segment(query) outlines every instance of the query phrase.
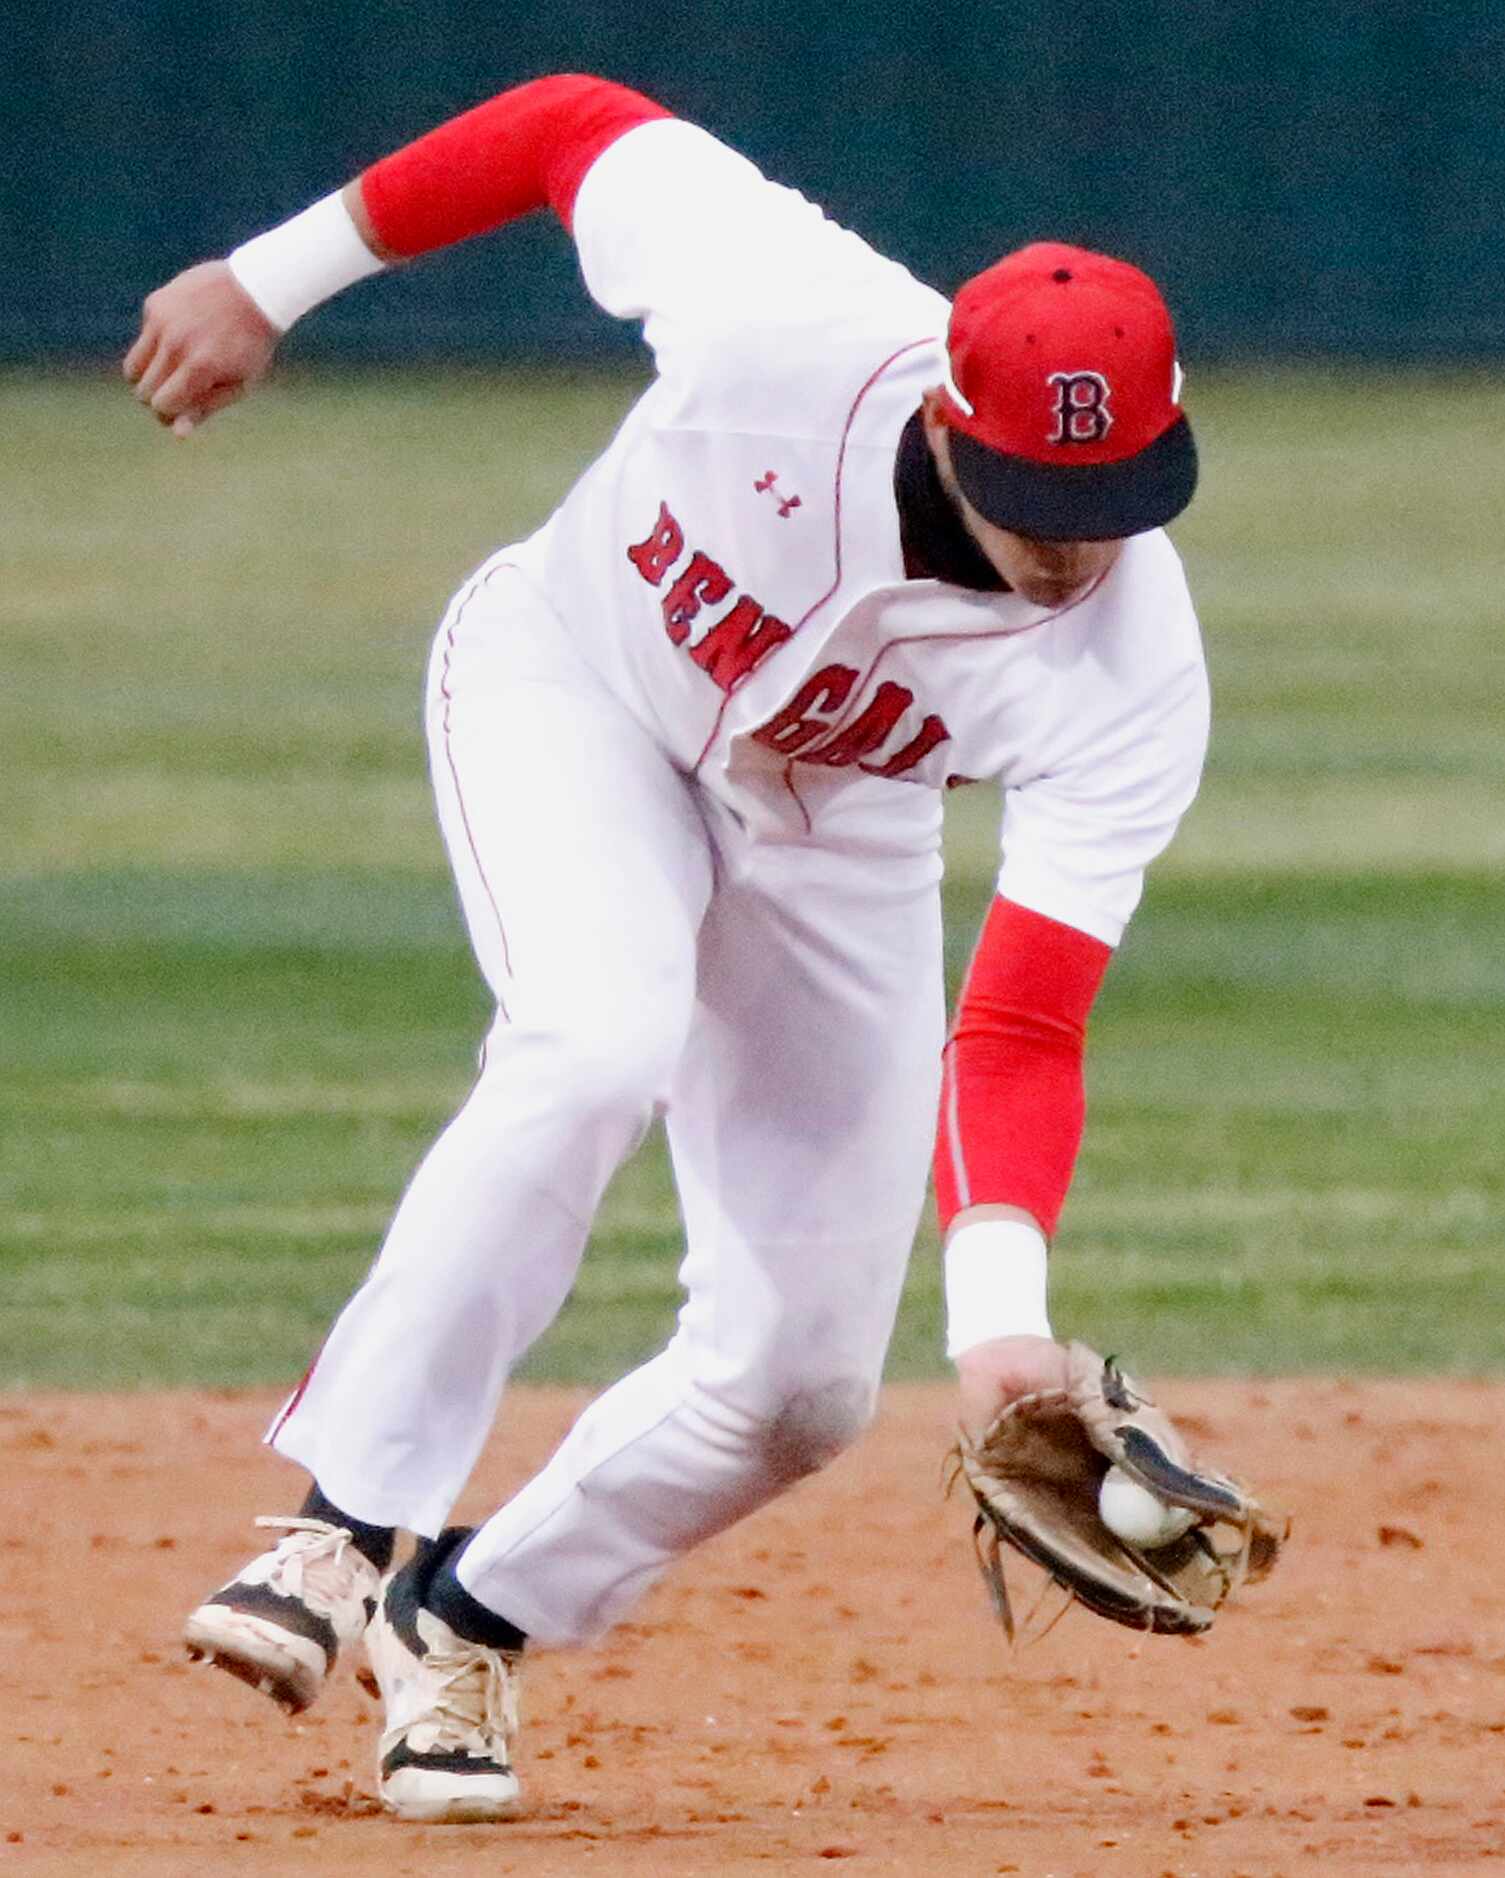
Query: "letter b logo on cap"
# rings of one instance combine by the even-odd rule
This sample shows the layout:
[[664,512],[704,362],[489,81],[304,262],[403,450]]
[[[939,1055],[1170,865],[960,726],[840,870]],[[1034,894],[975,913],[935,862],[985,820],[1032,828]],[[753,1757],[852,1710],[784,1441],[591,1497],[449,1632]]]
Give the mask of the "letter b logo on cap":
[[1096,371],[1058,372],[1049,374],[1048,382],[1055,390],[1055,428],[1048,440],[1052,445],[1095,444],[1105,438],[1113,423],[1113,417],[1108,407],[1110,387],[1105,377]]

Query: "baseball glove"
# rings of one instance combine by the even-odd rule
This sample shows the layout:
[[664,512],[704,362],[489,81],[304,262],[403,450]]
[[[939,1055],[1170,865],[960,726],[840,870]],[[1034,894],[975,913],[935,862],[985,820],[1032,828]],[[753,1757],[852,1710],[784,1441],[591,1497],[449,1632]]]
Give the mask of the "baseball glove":
[[[1171,1421],[1117,1365],[1079,1342],[1068,1345],[1068,1383],[1064,1389],[1020,1398],[1005,1409],[976,1441],[963,1431],[954,1457],[978,1504],[974,1530],[981,1568],[1007,1635],[1014,1638],[1015,1624],[1004,1576],[1001,1545],[1016,1548],[1090,1610],[1132,1629],[1173,1634],[1205,1632],[1225,1600],[1242,1582],[1262,1579],[1273,1568],[1288,1533],[1288,1520],[1267,1510],[1249,1490],[1222,1473],[1196,1464]],[[1104,1473],[1114,1464],[1165,1503],[1194,1511],[1198,1520],[1184,1535],[1150,1551],[1127,1545],[1102,1523],[1097,1504]]]

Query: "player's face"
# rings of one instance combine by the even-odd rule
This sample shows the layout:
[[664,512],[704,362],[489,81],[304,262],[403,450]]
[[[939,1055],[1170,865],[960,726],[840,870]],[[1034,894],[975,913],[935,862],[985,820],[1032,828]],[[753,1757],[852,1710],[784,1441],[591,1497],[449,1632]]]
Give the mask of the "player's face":
[[1056,609],[1109,571],[1123,549],[1123,540],[1046,540],[1009,531],[987,520],[967,500],[957,482],[950,460],[949,431],[926,409],[926,428],[942,485],[957,508],[967,528],[990,563],[1008,586],[1034,605]]
[[1035,606],[1058,608],[1109,571],[1121,552],[1123,541],[1050,541],[1022,535],[995,526],[962,501],[964,520],[980,547],[1007,585]]

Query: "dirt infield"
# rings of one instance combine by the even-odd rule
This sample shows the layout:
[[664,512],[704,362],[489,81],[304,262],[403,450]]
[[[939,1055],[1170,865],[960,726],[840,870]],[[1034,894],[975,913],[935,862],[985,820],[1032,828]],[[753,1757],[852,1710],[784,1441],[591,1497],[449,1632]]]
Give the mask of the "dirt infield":
[[[1469,1562],[1505,1556],[1505,1515],[1469,1490],[1498,1491],[1505,1386],[1185,1383],[1161,1391],[1214,1455],[1238,1427],[1239,1460],[1296,1515],[1290,1560],[1202,1640],[1140,1639],[1073,1611],[1043,1640],[1011,1655],[992,1625],[971,1558],[964,1509],[939,1495],[949,1396],[942,1389],[893,1389],[877,1429],[854,1455],[684,1565],[603,1648],[536,1659],[525,1695],[526,1816],[502,1827],[410,1828],[380,1817],[371,1796],[376,1717],[348,1676],[296,1725],[237,1682],[181,1660],[176,1631],[186,1608],[249,1553],[252,1513],[290,1511],[302,1479],[256,1446],[271,1401],[248,1396],[0,1397],[0,1469],[7,1511],[0,1625],[0,1871],[148,1874],[494,1874],[810,1873],[842,1860],[852,1872],[1163,1878],[1505,1870],[1505,1587]],[[549,1450],[582,1397],[537,1391],[516,1393],[466,1511],[482,1511]]]

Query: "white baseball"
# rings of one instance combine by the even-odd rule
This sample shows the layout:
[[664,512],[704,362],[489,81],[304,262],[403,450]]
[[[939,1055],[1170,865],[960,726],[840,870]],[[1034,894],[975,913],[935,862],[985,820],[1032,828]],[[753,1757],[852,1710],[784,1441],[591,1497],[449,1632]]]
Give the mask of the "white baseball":
[[1099,1492],[1099,1514],[1105,1526],[1125,1543],[1143,1550],[1151,1550],[1168,1545],[1185,1534],[1195,1522],[1197,1515],[1190,1509],[1166,1504],[1115,1465],[1109,1468],[1102,1481]]

